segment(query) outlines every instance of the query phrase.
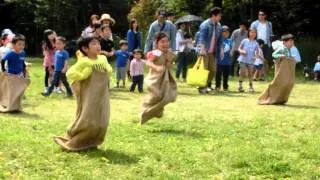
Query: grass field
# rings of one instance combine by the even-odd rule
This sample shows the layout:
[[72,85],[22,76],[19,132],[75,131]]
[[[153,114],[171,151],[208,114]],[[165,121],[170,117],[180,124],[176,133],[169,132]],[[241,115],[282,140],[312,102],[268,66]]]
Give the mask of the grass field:
[[[103,145],[96,150],[78,153],[70,153],[62,151],[52,140],[53,135],[65,135],[67,126],[73,119],[76,105],[74,99],[68,99],[61,95],[54,94],[49,98],[42,97],[40,93],[43,89],[43,72],[40,62],[33,61],[33,66],[31,70],[32,82],[25,95],[24,104],[24,112],[17,114],[0,114],[0,179],[320,179],[320,84],[298,78],[288,103],[284,106],[257,106],[257,98],[259,94],[266,86],[268,82],[260,82],[254,83],[256,94],[236,93],[237,83],[236,79],[231,79],[230,88],[231,92],[212,95],[198,95],[196,90],[179,82],[179,94],[176,102],[166,107],[164,117],[160,119],[154,119],[142,127],[139,123],[139,115],[140,105],[143,95],[122,90],[111,89],[111,116],[107,136]],[[247,91],[247,81],[245,87]]]

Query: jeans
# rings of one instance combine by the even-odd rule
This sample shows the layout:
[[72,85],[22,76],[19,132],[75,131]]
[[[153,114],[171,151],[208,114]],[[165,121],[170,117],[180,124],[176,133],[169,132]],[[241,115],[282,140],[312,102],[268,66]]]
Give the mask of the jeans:
[[130,90],[132,92],[136,91],[135,90],[136,85],[138,85],[138,89],[141,94],[143,92],[143,88],[144,76],[142,75],[136,75],[138,76],[133,76],[132,79],[132,84]]
[[47,94],[51,94],[55,86],[57,86],[60,80],[61,80],[67,91],[67,93],[70,97],[73,94],[69,84],[66,77],[66,74],[60,71],[54,71],[53,78],[53,79],[47,91]]
[[223,76],[223,89],[228,89],[228,81],[230,69],[230,66],[228,65],[218,65],[216,76],[216,88],[220,88],[221,86],[221,79],[222,79],[221,77]]
[[176,73],[176,78],[178,79],[180,76],[182,70],[182,78],[185,79],[186,79],[187,73],[187,67],[188,59],[187,59],[188,57],[186,52],[179,52],[177,56],[177,61],[178,63]]

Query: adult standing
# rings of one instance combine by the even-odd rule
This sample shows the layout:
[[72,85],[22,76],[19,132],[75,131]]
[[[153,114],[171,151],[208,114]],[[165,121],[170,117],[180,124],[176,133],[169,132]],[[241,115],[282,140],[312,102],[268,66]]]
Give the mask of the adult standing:
[[95,31],[94,24],[99,21],[99,17],[100,18],[98,15],[94,14],[92,15],[91,15],[90,19],[89,26],[86,27],[82,32],[81,37],[92,37]]
[[[111,25],[112,27],[115,23],[115,20],[109,15],[111,14],[105,14],[107,13],[103,14],[102,13],[100,20],[101,24],[104,25],[109,26],[111,31],[112,31],[111,29]],[[111,33],[111,36],[108,38],[113,41],[113,36]]]
[[176,50],[176,28],[174,24],[167,20],[166,19],[166,12],[163,10],[158,10],[157,15],[157,20],[155,21],[150,25],[146,41],[144,51],[144,53],[146,53],[151,50],[156,48],[154,43],[155,35],[159,32],[163,32],[167,35],[170,42],[170,49],[174,51]]
[[179,29],[176,34],[176,47],[178,52],[177,59],[178,64],[177,66],[176,75],[176,79],[179,80],[180,76],[181,71],[182,73],[182,77],[184,82],[186,82],[187,70],[187,66],[189,54],[193,48],[192,40],[191,35],[187,32],[188,26],[188,24],[186,23],[180,23],[179,25],[178,23]]
[[217,60],[218,60],[222,59],[224,55],[223,50],[222,27],[220,21],[222,17],[222,9],[218,7],[216,7],[210,10],[210,18],[209,18],[203,22],[200,26],[200,34],[199,38],[200,48],[200,54],[204,56],[204,62],[205,68],[209,70],[209,73],[207,81],[207,86],[205,87],[200,87],[199,90],[200,93],[205,93],[209,92],[213,90],[212,86],[211,88],[213,78],[215,77],[217,66]]
[[140,30],[139,32],[139,27],[138,23],[136,19],[132,19],[130,22],[130,28],[127,33],[128,49],[128,50],[131,54],[135,49],[141,49],[142,36]]
[[[234,71],[235,65],[238,61],[237,60],[240,54],[238,50],[240,44],[242,40],[248,37],[247,24],[243,21],[239,23],[239,28],[233,31],[230,40],[231,38],[232,44],[232,51],[231,49],[232,62],[230,74],[232,76],[234,76]],[[239,76],[239,65],[236,72],[236,75]]]
[[268,68],[270,63],[271,65],[272,61],[272,53],[271,44],[273,31],[272,27],[272,23],[269,21],[267,21],[267,15],[265,11],[263,10],[259,10],[258,15],[258,20],[254,21],[251,25],[250,28],[253,28],[257,29],[257,39],[262,39],[265,43],[262,48],[264,56],[267,61],[264,65],[265,65],[264,71],[265,75],[266,76],[268,72],[269,68]]

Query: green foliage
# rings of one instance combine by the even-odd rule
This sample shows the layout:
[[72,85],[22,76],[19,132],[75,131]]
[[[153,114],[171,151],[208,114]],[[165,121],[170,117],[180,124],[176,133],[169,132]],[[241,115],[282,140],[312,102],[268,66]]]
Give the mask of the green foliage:
[[[43,89],[43,80],[44,73],[40,59],[27,59],[33,63],[30,74],[32,81],[26,92],[23,102],[25,112],[13,114],[0,114],[0,179],[320,179],[320,155],[319,151],[320,143],[320,114],[319,83],[313,82],[307,82],[300,77],[301,72],[297,72],[296,84],[287,105],[281,106],[260,106],[256,103],[260,92],[267,87],[267,82],[254,82],[254,86],[257,93],[252,94],[235,92],[237,85],[237,78],[231,78],[230,85],[231,93],[221,93],[214,95],[198,95],[196,89],[178,82],[178,98],[176,102],[166,106],[163,118],[152,120],[142,127],[139,123],[139,113],[142,99],[145,94],[129,93],[128,89],[118,90],[111,88],[110,92],[111,106],[111,114],[109,127],[104,144],[96,150],[78,153],[70,153],[62,151],[53,141],[52,137],[56,135],[65,135],[68,124],[73,120],[76,107],[76,99],[68,99],[61,95],[54,94],[48,98],[41,97],[40,93]],[[247,81],[243,86],[247,89]],[[114,86],[114,81],[109,84]]]

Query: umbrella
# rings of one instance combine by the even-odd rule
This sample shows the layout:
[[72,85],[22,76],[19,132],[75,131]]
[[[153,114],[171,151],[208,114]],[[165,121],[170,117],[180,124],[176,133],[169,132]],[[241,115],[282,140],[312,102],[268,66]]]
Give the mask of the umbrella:
[[186,15],[181,17],[174,23],[177,25],[181,23],[185,23],[196,22],[200,22],[204,20],[200,17],[193,15]]

